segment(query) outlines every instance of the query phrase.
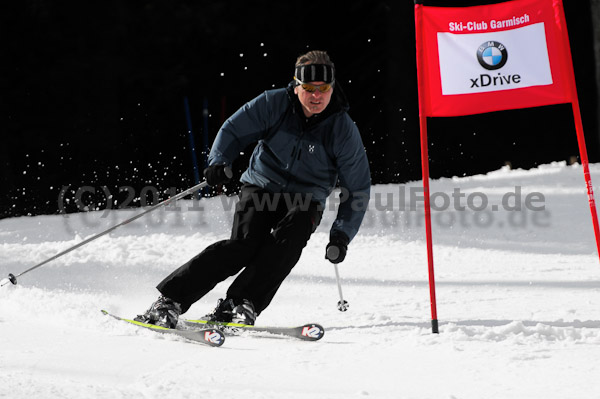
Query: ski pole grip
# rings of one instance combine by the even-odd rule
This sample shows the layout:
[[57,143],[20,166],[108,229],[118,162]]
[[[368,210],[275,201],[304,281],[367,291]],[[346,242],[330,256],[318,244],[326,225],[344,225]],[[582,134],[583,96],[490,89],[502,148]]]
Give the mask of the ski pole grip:
[[331,260],[337,260],[340,255],[340,250],[337,246],[333,245],[329,247],[326,252],[327,258]]
[[230,167],[222,164],[218,164],[209,166],[205,169],[203,173],[206,181],[208,185],[212,187],[224,184],[230,181],[233,176],[233,173]]

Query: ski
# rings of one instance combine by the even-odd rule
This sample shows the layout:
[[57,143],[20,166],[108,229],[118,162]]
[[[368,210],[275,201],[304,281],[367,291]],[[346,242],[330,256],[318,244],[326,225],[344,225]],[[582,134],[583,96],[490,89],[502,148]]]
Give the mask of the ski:
[[145,323],[130,319],[120,317],[110,313],[106,310],[102,310],[102,313],[109,316],[136,326],[144,328],[161,333],[176,335],[197,343],[214,347],[218,347],[224,344],[225,338],[224,333],[217,328],[206,327],[199,329],[173,329]]
[[213,326],[221,330],[227,335],[238,335],[242,332],[259,332],[296,338],[309,341],[315,341],[320,339],[324,336],[325,330],[321,325],[315,323],[311,323],[295,327],[284,327],[258,326],[235,323],[220,322],[204,320],[200,319],[194,320],[179,319],[179,326],[192,330],[196,330],[205,326]]

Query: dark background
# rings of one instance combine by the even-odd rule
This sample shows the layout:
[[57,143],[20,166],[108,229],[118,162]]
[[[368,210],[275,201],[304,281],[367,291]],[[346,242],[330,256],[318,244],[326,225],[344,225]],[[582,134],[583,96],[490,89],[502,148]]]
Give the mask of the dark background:
[[[206,130],[210,144],[223,121],[245,102],[267,89],[285,86],[292,79],[295,57],[311,49],[327,50],[337,66],[337,78],[350,100],[350,114],[359,127],[369,156],[374,183],[397,183],[421,179],[416,73],[413,1],[297,2],[261,1],[228,2],[171,0],[78,2],[20,0],[0,7],[0,90],[0,218],[53,213],[78,210],[83,204],[74,202],[78,186],[96,187],[98,195],[85,195],[82,202],[92,210],[108,205],[102,186],[113,195],[108,206],[139,206],[143,187],[152,186],[159,190],[161,199],[174,190],[182,190],[196,184],[184,104],[188,98],[198,160],[202,170],[203,135]],[[428,122],[431,177],[472,175],[498,169],[508,162],[515,168],[530,168],[540,164],[571,159],[579,154],[570,104],[455,118],[432,118]],[[590,0],[564,1],[590,162],[598,162],[600,153],[596,112],[598,106]],[[431,1],[431,5],[475,5],[495,1]],[[137,200],[127,201],[127,192],[118,193],[121,186],[132,186]],[[235,162],[236,178],[244,170],[247,156]],[[227,187],[229,193],[236,191],[235,182]],[[206,101],[208,118],[202,113]]]

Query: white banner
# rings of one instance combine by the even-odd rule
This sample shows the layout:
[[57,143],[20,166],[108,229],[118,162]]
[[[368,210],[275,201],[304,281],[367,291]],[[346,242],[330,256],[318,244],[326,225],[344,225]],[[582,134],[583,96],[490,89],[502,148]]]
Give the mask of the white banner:
[[443,95],[467,94],[506,90],[537,86],[549,85],[553,83],[548,54],[544,23],[538,23],[520,28],[504,31],[468,34],[457,34],[442,32],[437,32],[442,90]]

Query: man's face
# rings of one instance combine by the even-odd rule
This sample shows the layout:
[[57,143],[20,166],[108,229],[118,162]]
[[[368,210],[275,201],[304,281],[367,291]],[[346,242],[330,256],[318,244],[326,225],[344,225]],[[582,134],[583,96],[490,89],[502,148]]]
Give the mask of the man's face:
[[301,85],[296,86],[294,90],[300,101],[304,113],[307,118],[320,113],[329,105],[333,90],[332,86],[327,92],[322,92],[319,89],[320,86],[325,85],[325,82],[308,82],[315,90],[311,92],[307,90]]

